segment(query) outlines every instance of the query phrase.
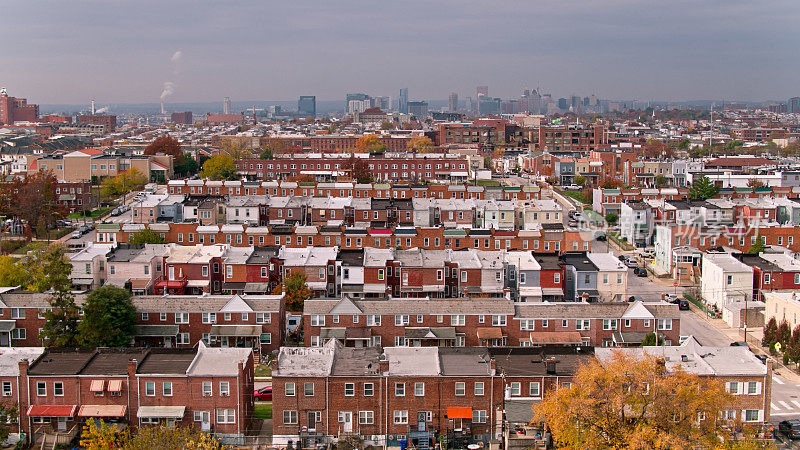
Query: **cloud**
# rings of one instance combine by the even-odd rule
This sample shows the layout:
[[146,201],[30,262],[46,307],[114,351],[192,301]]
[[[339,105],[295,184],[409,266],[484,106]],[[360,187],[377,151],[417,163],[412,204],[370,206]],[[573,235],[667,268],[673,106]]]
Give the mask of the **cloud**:
[[175,51],[170,59],[171,59],[172,63],[176,63],[175,64],[179,63],[182,57],[182,51],[178,50],[179,51]]

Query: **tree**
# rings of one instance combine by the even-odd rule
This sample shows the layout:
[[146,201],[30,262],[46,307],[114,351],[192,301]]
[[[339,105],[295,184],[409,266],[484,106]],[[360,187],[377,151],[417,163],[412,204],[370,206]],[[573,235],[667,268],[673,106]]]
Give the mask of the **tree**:
[[130,438],[130,428],[120,429],[116,427],[110,426],[101,419],[99,420],[87,420],[83,427],[80,439],[79,445],[86,450],[105,450],[120,449],[124,443]]
[[86,298],[84,309],[84,317],[79,326],[79,335],[78,339],[81,345],[87,347],[123,347],[129,345],[134,334],[134,328],[137,318],[136,310],[131,300],[131,295],[129,291],[115,286],[105,285],[91,292]]
[[26,274],[26,282],[23,289],[33,291],[44,292],[52,288],[58,289],[64,286],[69,286],[72,266],[65,254],[66,250],[61,244],[48,244],[40,243],[34,245],[34,248],[19,262]]
[[233,159],[230,155],[219,154],[208,159],[203,165],[200,175],[203,178],[208,178],[214,180],[235,180],[237,176],[237,169]]
[[154,244],[161,244],[166,243],[164,239],[161,235],[150,229],[147,228],[134,233],[129,236],[129,242],[131,245]]
[[7,255],[0,256],[0,286],[6,287],[19,286],[26,286],[28,277],[24,270],[23,266],[19,263],[17,259]]
[[579,186],[585,186],[587,182],[587,178],[585,176],[579,175],[574,178],[574,180],[575,184]]
[[750,178],[747,183],[747,186],[754,189],[757,188],[765,186],[765,184],[760,179],[753,177],[755,178]]
[[287,310],[299,312],[303,310],[304,301],[311,296],[311,292],[308,288],[306,283],[307,279],[306,275],[302,273],[293,272],[284,279],[285,293],[285,302]]
[[787,356],[789,360],[797,363],[800,362],[800,325],[797,325],[793,331],[785,349],[784,348],[784,352]]
[[380,127],[381,130],[392,130],[396,127],[395,126],[392,122],[385,120],[381,122]]
[[58,195],[56,191],[58,181],[51,170],[36,172],[21,179],[17,179],[4,189],[2,203],[4,207],[3,211],[10,215],[16,216],[26,221],[31,231],[37,231],[37,235],[45,234],[49,241],[49,230],[55,227],[55,222],[66,215],[66,208],[58,202]]
[[119,430],[118,428],[109,426],[102,421],[90,420],[84,425],[80,440],[80,446],[89,450],[181,450],[185,449],[200,450],[222,450],[223,446],[219,443],[213,435],[196,429],[190,426],[182,426],[168,427],[164,425],[139,427],[134,434],[130,429]]
[[747,252],[748,254],[752,254],[757,255],[765,251],[765,245],[763,241],[764,240],[759,237],[757,237],[756,242],[750,246],[750,247]]
[[619,180],[614,178],[608,177],[603,179],[600,183],[600,187],[603,189],[616,189],[622,187],[622,182]]
[[58,288],[49,300],[50,308],[45,311],[44,314],[46,321],[39,336],[46,346],[55,347],[74,347],[78,346],[78,329],[80,318],[80,309],[75,302],[74,297],[66,286]]
[[146,155],[164,154],[173,156],[173,166],[177,166],[184,163],[184,153],[181,149],[181,146],[177,139],[176,139],[166,134],[156,138],[156,139],[145,148],[144,153]]
[[707,176],[703,175],[693,181],[692,185],[689,190],[689,194],[692,199],[699,200],[704,200],[715,197],[719,190],[718,187],[713,184]]
[[612,226],[616,224],[618,220],[618,215],[614,213],[607,213],[605,217],[605,219],[608,224],[608,225]]
[[4,441],[8,438],[12,428],[11,429],[12,424],[18,421],[18,406],[15,404],[4,402],[0,404],[0,417],[6,418],[0,422],[0,442]]
[[666,186],[668,182],[668,180],[664,175],[660,174],[659,174],[654,177],[654,183],[655,187],[661,188]]
[[181,176],[186,176],[193,175],[197,173],[199,169],[198,161],[193,158],[190,153],[184,153],[183,160],[181,163],[174,163],[174,171],[176,175]]
[[145,176],[135,168],[131,168],[112,177],[107,177],[102,180],[101,185],[101,195],[107,198],[113,198],[121,196],[135,190],[141,190],[148,181]]
[[641,344],[642,347],[649,346],[657,346],[663,344],[663,339],[658,336],[655,333],[651,332],[646,334]]
[[[654,448],[718,448],[723,445],[722,436],[727,434],[724,430],[725,422],[717,419],[724,407],[734,398],[724,390],[722,383],[717,380],[688,373],[678,367],[667,373],[662,361],[650,355],[639,356],[619,351],[603,362],[591,361],[578,369],[569,388],[562,387],[544,398],[533,410],[534,420],[546,423],[560,447],[576,449],[613,448],[617,449]],[[698,417],[706,417],[698,423]]]
[[782,320],[778,327],[778,330],[776,338],[776,342],[780,343],[783,350],[787,347],[789,342],[791,338],[791,329],[789,325],[786,320]]
[[348,160],[343,166],[344,170],[349,170],[351,177],[359,183],[371,183],[373,180],[372,173],[369,167],[369,164],[365,158],[359,158],[352,154]]
[[273,150],[270,148],[264,148],[260,154],[259,158],[262,160],[270,160],[274,158]]
[[425,136],[417,136],[410,139],[407,144],[408,149],[418,153],[428,153],[432,151],[434,147],[433,143],[429,137]]
[[764,337],[763,339],[764,343],[768,346],[772,346],[777,341],[778,333],[778,325],[775,317],[773,315],[765,325],[763,332]]
[[367,134],[362,136],[357,140],[356,145],[356,151],[360,153],[383,153],[387,148],[380,140],[378,136],[374,134]]
[[223,141],[220,150],[218,154],[230,156],[233,160],[246,159],[251,158],[253,154],[248,145],[247,139],[243,138],[228,138]]

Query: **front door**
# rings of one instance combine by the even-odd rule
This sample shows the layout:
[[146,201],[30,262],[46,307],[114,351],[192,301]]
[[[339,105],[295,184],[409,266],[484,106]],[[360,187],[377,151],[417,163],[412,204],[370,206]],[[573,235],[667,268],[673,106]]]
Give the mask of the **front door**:
[[208,411],[202,411],[200,412],[201,418],[201,430],[205,432],[211,431],[210,430],[210,412]]
[[174,280],[175,278],[175,273],[174,266],[169,266],[168,269],[168,279],[170,280]]
[[347,411],[343,412],[342,411],[343,431],[343,432],[348,433],[352,432],[353,430],[353,416],[352,412]]
[[66,424],[67,418],[65,417],[58,417],[57,424],[57,431],[66,431]]
[[165,348],[169,348],[173,347],[173,339],[175,339],[171,336],[167,336],[165,337],[164,338],[164,346]]

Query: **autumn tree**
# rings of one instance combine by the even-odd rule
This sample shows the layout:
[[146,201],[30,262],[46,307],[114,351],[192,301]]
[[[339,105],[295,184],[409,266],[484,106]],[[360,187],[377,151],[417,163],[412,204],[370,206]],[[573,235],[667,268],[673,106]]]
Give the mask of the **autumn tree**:
[[765,185],[763,181],[757,178],[753,177],[753,178],[748,179],[747,186],[754,189],[757,188],[765,186]]
[[782,320],[779,325],[776,337],[776,342],[780,343],[782,348],[786,348],[791,338],[791,329],[789,325],[786,320]]
[[623,183],[619,180],[614,178],[608,177],[601,180],[600,185],[601,189],[617,189],[621,187],[622,187]]
[[311,296],[311,292],[308,288],[306,283],[307,279],[306,275],[302,273],[294,272],[284,278],[285,303],[287,310],[294,312],[299,312],[303,310],[304,301]]
[[141,190],[148,181],[145,175],[144,175],[135,168],[131,168],[112,177],[107,177],[102,180],[101,185],[101,195],[107,198],[113,198],[121,196],[135,190]]
[[369,164],[366,159],[357,157],[352,153],[348,161],[343,166],[344,170],[349,170],[351,177],[359,183],[371,183],[373,180],[372,173],[369,167]]
[[134,328],[137,318],[136,309],[131,300],[131,294],[128,290],[110,285],[105,285],[93,291],[87,296],[83,310],[84,316],[78,327],[79,331],[78,340],[83,347],[124,347],[129,345],[134,335]]
[[585,186],[587,182],[587,178],[585,176],[579,175],[574,178],[574,180],[575,184],[579,186]]
[[658,188],[662,188],[666,186],[668,184],[668,180],[667,177],[661,174],[659,174],[654,177],[654,186]]
[[765,325],[763,333],[763,340],[766,345],[771,347],[777,341],[778,331],[778,326],[776,318],[774,316],[769,319]]
[[789,360],[796,363],[800,363],[800,325],[795,327],[787,344],[783,351],[788,359]]
[[747,252],[749,254],[757,255],[765,251],[766,250],[765,245],[763,241],[764,240],[759,237],[758,237],[755,242],[755,243],[751,245]]
[[544,398],[533,410],[534,421],[546,423],[559,447],[575,449],[623,448],[628,449],[654,448],[665,449],[720,448],[723,444],[725,422],[717,419],[732,399],[719,380],[688,373],[679,367],[666,369],[662,360],[646,355],[638,356],[617,351],[601,363],[596,360],[586,363],[577,370],[570,387],[562,387]]
[[156,139],[145,148],[144,153],[146,155],[164,154],[173,156],[173,163],[175,167],[184,163],[184,153],[181,149],[181,146],[177,139],[176,139],[166,134],[156,138]]
[[221,155],[226,155],[230,157],[234,160],[245,159],[251,158],[253,154],[248,143],[247,139],[241,138],[229,138],[222,141],[221,147],[219,153]]
[[428,153],[434,150],[434,145],[430,138],[426,136],[417,136],[410,139],[407,144],[408,149],[418,153]]
[[63,245],[39,243],[19,261],[26,275],[25,282],[23,288],[31,291],[44,292],[52,289],[70,285],[70,278],[72,267],[66,255],[66,251]]
[[391,122],[387,120],[385,120],[381,122],[380,126],[381,130],[393,130],[395,127],[394,123]]
[[78,329],[80,318],[80,309],[77,305],[74,297],[70,291],[68,286],[59,286],[48,301],[51,308],[45,309],[44,316],[46,321],[39,335],[40,339],[44,342],[46,346],[55,347],[74,347],[78,346]]
[[285,153],[287,148],[287,144],[282,139],[274,138],[269,138],[262,147],[262,150],[260,154],[260,159],[265,160],[273,159],[275,155]]
[[237,169],[233,158],[229,155],[223,154],[219,154],[208,159],[203,165],[200,175],[203,178],[207,178],[213,180],[235,180],[237,177]]
[[131,245],[154,244],[161,244],[165,243],[164,238],[158,233],[148,228],[141,230],[134,233],[129,236],[129,242]]
[[155,426],[139,427],[134,433],[129,429],[122,430],[105,424],[102,420],[98,421],[87,421],[80,438],[80,447],[89,450],[182,450],[186,449],[199,450],[222,450],[223,446],[213,435],[190,426],[180,426],[170,427],[161,425]]
[[37,235],[45,234],[49,241],[49,230],[55,226],[55,222],[66,215],[66,208],[58,202],[58,195],[56,191],[58,180],[52,171],[47,170],[28,175],[11,183],[6,193],[7,197],[3,201],[8,207],[7,213],[25,220],[32,231],[37,231]]
[[0,256],[0,286],[6,287],[19,286],[25,286],[28,278],[23,266],[18,261],[16,258],[6,255]]
[[374,134],[367,134],[362,136],[357,140],[356,145],[356,151],[360,153],[381,153],[385,152],[387,148],[385,144],[381,143],[379,137]]

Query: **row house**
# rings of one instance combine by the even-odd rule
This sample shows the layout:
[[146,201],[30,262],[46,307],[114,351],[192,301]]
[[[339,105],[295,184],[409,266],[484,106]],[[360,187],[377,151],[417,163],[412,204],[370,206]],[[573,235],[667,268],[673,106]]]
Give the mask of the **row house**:
[[185,246],[179,245],[171,246],[169,253],[163,260],[164,274],[156,278],[154,285],[154,293],[159,294],[163,293],[174,294],[185,294],[220,293],[222,289],[223,276],[222,271],[222,259],[227,247],[223,244],[208,245],[198,244]]
[[465,446],[501,438],[507,407],[524,402],[531,403],[570,383],[575,368],[592,359],[591,352],[580,353],[534,349],[503,349],[498,351],[482,348],[443,348],[429,347],[353,348],[333,341],[321,347],[303,348],[283,347],[278,356],[273,374],[274,441],[278,446],[294,442],[303,446],[330,443],[355,432],[371,445],[392,446],[410,445],[426,448],[443,439]]
[[729,253],[709,253],[704,253],[702,258],[701,294],[706,304],[722,309],[736,303],[743,303],[748,300],[753,301],[754,268],[744,263]]
[[80,212],[82,211],[91,210],[95,208],[99,200],[93,191],[91,182],[87,181],[76,181],[72,182],[58,181],[55,190],[57,197],[58,204],[62,205],[68,213]]
[[296,248],[282,247],[278,254],[278,258],[282,261],[283,278],[287,277],[295,272],[306,276],[306,286],[312,291],[315,296],[330,296],[335,295],[337,280],[336,268],[339,249],[335,247],[310,247]]
[[[772,378],[772,366],[761,362],[747,347],[726,346],[722,347],[703,346],[691,337],[679,345],[669,346],[651,346],[619,349],[597,348],[594,354],[601,364],[612,361],[620,352],[623,357],[639,358],[646,356],[658,358],[663,363],[667,374],[679,370],[720,383],[733,399],[730,404],[723,405],[722,419],[752,424],[761,424],[770,422],[770,413]],[[698,417],[699,421],[719,419],[714,417]]]
[[105,264],[107,268],[107,278],[106,283],[120,287],[128,288],[135,295],[153,294],[155,281],[164,275],[164,259],[169,256],[171,244],[143,244],[137,245],[119,244],[105,257]]
[[196,346],[201,341],[206,345],[216,347],[252,348],[256,356],[266,358],[283,343],[285,324],[283,295],[233,295],[171,296],[139,296],[131,298],[139,316],[136,326],[135,337],[136,345],[148,347],[179,348],[188,348]]
[[194,348],[173,349],[139,348],[111,349],[10,349],[0,355],[2,362],[3,395],[15,403],[19,414],[17,428],[32,442],[58,436],[74,437],[80,433],[85,422],[91,419],[102,419],[107,423],[136,428],[160,424],[168,426],[186,426],[213,433],[222,441],[232,444],[241,443],[251,424],[253,409],[253,357],[251,349],[235,348],[210,348],[201,343]]
[[337,268],[339,283],[337,287],[337,295],[348,295],[355,298],[374,299],[384,298],[393,292],[393,288],[397,286],[396,279],[397,266],[394,262],[394,250],[366,247],[361,249],[353,249],[341,250],[338,255]]
[[113,250],[115,244],[99,243],[90,243],[78,252],[69,256],[71,267],[70,278],[74,288],[81,290],[91,290],[101,286],[107,280],[106,265],[106,258]]
[[318,346],[335,339],[347,346],[455,346],[512,347],[544,345],[621,346],[638,345],[648,333],[656,333],[666,341],[678,343],[680,335],[680,318],[677,305],[666,303],[570,303],[515,303],[502,299],[414,299],[358,300],[345,297],[340,300],[314,300],[306,302],[303,317],[306,346]]
[[764,302],[764,292],[800,289],[800,261],[784,253],[769,253],[763,252],[757,255],[747,254],[737,254],[733,256],[753,269],[753,292],[749,299]]

